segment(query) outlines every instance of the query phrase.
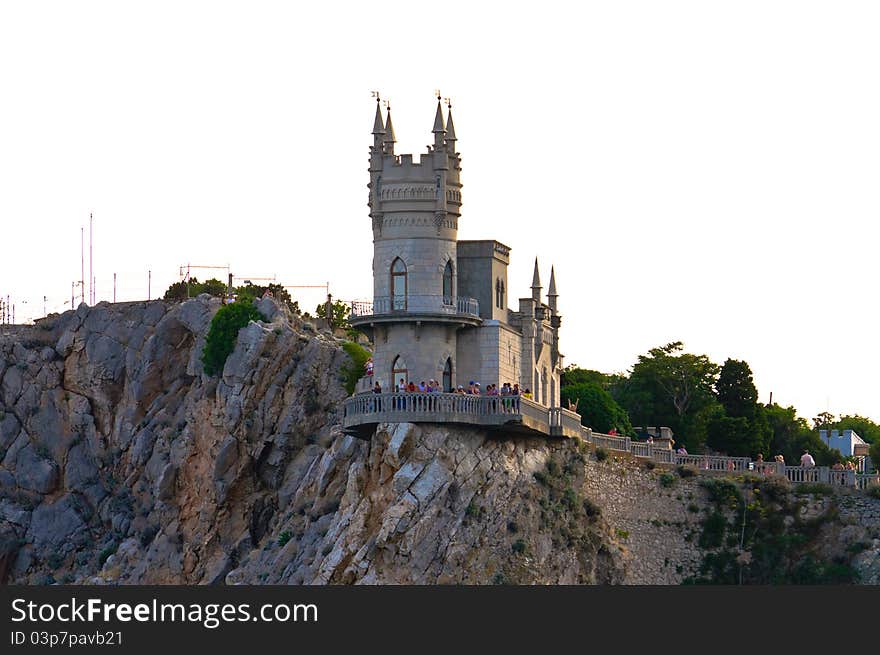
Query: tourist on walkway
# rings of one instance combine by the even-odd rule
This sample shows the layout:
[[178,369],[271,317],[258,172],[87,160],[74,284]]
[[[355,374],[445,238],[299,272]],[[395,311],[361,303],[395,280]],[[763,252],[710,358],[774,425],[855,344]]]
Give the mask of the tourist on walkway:
[[801,466],[805,468],[810,468],[815,467],[815,460],[809,452],[805,450],[805,451],[801,458]]
[[365,364],[366,375],[369,377],[372,377],[374,373],[374,363],[372,358],[369,358]]

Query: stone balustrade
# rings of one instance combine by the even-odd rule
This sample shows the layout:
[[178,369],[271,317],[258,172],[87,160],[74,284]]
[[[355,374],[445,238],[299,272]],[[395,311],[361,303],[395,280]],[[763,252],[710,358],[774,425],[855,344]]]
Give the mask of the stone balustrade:
[[451,297],[436,295],[409,295],[398,297],[376,297],[373,302],[352,302],[351,318],[363,319],[392,314],[398,315],[407,313],[418,314],[463,315],[475,317],[479,317],[479,302],[473,298],[461,297]]
[[520,396],[479,396],[448,393],[417,393],[360,393],[346,400],[344,406],[343,427],[351,434],[366,436],[378,423],[448,423],[504,429],[505,431],[568,438],[579,438],[595,446],[671,466],[688,466],[702,472],[750,473],[783,476],[794,484],[818,483],[864,489],[880,484],[880,474],[863,474],[850,470],[835,471],[827,467],[790,466],[776,462],[755,462],[745,457],[735,457],[683,454],[674,451],[665,445],[634,441],[630,437],[599,433],[581,425],[580,415],[559,407],[549,408]]

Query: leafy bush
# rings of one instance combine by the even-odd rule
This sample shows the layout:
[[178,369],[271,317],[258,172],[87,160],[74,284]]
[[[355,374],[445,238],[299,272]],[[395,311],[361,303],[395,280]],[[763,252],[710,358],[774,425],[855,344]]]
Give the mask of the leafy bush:
[[830,485],[822,483],[804,483],[795,486],[795,492],[801,495],[806,495],[810,494],[820,496],[828,496],[833,494],[833,489]]
[[695,468],[691,466],[681,465],[676,468],[679,477],[683,478],[687,478],[694,477],[697,472]]
[[880,485],[876,485],[871,487],[868,491],[868,495],[874,498],[880,499]]
[[669,472],[665,472],[660,475],[659,479],[660,483],[664,488],[668,488],[672,486],[676,482],[676,476]]
[[595,451],[595,456],[597,461],[602,462],[608,459],[609,455],[608,451],[602,447],[597,447]]
[[517,554],[525,554],[527,550],[527,546],[526,542],[522,539],[518,539],[517,541],[512,544],[512,551]]
[[213,318],[210,326],[202,356],[205,373],[209,375],[215,375],[221,372],[229,355],[233,351],[239,330],[248,325],[250,321],[265,320],[251,301],[238,301],[221,307]]
[[283,531],[279,536],[277,542],[279,547],[284,547],[291,540],[292,536],[291,531]]
[[371,357],[369,352],[358,344],[353,342],[345,342],[342,344],[344,350],[349,357],[351,361],[342,367],[342,372],[345,377],[345,388],[349,395],[353,394],[360,378],[364,376],[366,363]]
[[587,425],[599,432],[607,433],[612,429],[616,429],[618,433],[630,436],[635,436],[629,417],[626,412],[612,397],[610,393],[594,382],[585,382],[561,387],[561,398],[565,407],[569,401],[577,401],[582,424]]
[[117,545],[114,543],[108,546],[102,550],[99,556],[99,566],[103,567],[108,558],[115,553],[117,549]]

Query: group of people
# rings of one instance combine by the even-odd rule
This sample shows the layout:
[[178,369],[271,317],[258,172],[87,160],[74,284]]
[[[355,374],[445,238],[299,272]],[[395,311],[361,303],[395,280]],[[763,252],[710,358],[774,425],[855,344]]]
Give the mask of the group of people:
[[[492,384],[482,391],[480,382],[470,381],[467,388],[460,384],[452,393],[460,395],[472,395],[499,396],[503,397],[518,396],[530,399],[534,396],[528,387],[521,392],[519,384],[504,383],[500,388],[496,385]],[[408,383],[402,377],[396,387],[396,392],[401,393],[439,393],[444,391],[440,381],[432,379],[426,382],[422,381],[418,384],[412,381]],[[374,394],[382,394],[383,390],[380,383],[376,380],[372,390]]]

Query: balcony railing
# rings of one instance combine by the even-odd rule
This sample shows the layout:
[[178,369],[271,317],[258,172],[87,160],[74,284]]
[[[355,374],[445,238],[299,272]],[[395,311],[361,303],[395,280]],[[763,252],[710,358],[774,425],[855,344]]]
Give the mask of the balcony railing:
[[435,295],[409,295],[405,297],[376,297],[373,302],[352,302],[351,318],[365,318],[369,317],[411,313],[419,314],[464,315],[479,318],[479,304],[477,300],[465,297],[451,297]]

